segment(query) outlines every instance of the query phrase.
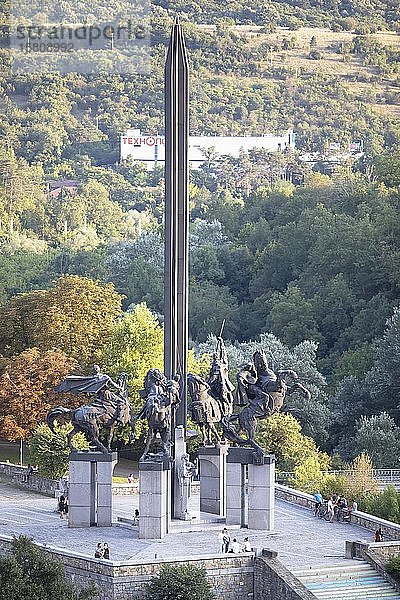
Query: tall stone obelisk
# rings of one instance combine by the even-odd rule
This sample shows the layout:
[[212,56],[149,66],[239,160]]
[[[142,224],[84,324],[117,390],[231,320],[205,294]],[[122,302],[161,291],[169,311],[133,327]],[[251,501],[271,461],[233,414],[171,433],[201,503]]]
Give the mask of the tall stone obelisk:
[[188,202],[188,62],[186,48],[180,24],[177,16],[172,30],[165,68],[165,238],[165,257],[164,306],[165,323],[164,364],[166,376],[171,377],[177,373],[181,374],[181,404],[176,415],[176,424],[186,426],[186,385],[188,338],[188,231],[189,227]]
[[175,462],[172,498],[172,514],[177,518],[183,518],[181,491],[178,475],[182,456],[186,451],[185,439],[187,420],[187,364],[188,342],[188,244],[189,226],[188,193],[188,59],[181,27],[177,16],[174,23],[171,35],[165,68],[165,250],[164,309],[164,368],[166,376],[171,378],[178,372],[181,378],[181,402],[175,416],[174,447],[174,456]]

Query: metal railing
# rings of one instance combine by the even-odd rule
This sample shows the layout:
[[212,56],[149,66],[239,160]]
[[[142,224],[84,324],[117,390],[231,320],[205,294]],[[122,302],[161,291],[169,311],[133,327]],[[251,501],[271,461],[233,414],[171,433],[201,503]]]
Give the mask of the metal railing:
[[[372,476],[379,481],[383,483],[391,483],[400,484],[400,469],[372,469]],[[295,472],[276,472],[276,476],[275,478],[277,483],[284,484],[295,478]],[[327,471],[321,472],[325,475],[330,474],[330,475],[351,477],[355,475],[355,470],[335,470],[333,471]]]

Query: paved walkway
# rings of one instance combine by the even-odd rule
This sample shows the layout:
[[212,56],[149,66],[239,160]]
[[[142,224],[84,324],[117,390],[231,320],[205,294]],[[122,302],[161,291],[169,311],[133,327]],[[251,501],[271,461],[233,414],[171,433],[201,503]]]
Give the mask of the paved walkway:
[[[61,519],[56,512],[56,500],[33,493],[19,490],[0,482],[0,534],[13,535],[28,535],[38,542],[59,548],[67,549],[87,555],[92,556],[97,542],[108,542],[112,549],[111,558],[118,561],[129,559],[142,562],[150,559],[175,557],[216,553],[219,549],[217,537],[219,526],[215,524],[207,531],[196,531],[196,525],[188,524],[186,532],[172,532],[162,540],[157,541],[139,540],[137,529],[129,526],[115,526],[111,528],[68,529],[66,521]],[[314,517],[311,511],[277,500],[276,507],[276,526],[273,534],[252,530],[232,528],[231,535],[241,542],[248,535],[253,547],[266,548],[278,551],[280,560],[290,568],[305,568],[321,564],[336,562],[344,557],[344,541],[349,540],[372,540],[372,533],[366,529],[346,523],[328,523]],[[114,496],[114,516],[132,517],[134,509],[138,506],[138,495],[130,496]],[[191,511],[194,515],[198,509],[199,495],[193,495]],[[197,511],[197,519],[193,519],[192,524],[201,517]]]

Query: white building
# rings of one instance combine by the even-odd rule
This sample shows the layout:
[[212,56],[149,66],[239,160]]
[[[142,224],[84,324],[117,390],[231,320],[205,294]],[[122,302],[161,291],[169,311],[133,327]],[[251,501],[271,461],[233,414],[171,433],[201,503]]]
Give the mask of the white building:
[[[247,151],[253,149],[264,149],[273,152],[290,148],[295,149],[295,132],[289,130],[282,136],[266,135],[257,137],[245,136],[189,136],[189,160],[193,168],[197,168],[205,160],[204,149],[214,148],[219,155],[226,155],[239,156],[241,151]],[[143,134],[137,129],[129,129],[120,139],[120,161],[129,159],[146,163],[148,171],[152,169],[156,163],[164,164],[165,158],[165,136]]]

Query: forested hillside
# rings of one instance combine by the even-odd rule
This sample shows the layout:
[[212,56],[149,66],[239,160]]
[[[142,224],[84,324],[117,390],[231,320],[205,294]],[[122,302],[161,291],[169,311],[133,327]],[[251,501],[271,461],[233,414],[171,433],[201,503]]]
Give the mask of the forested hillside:
[[[142,164],[119,163],[119,134],[131,126],[151,134],[163,132],[163,64],[173,12],[182,14],[191,67],[191,133],[209,135],[258,135],[294,129],[297,135],[297,151],[271,154],[255,150],[236,159],[210,151],[202,168],[191,172],[190,336],[196,346],[218,331],[225,318],[225,337],[242,343],[269,331],[290,348],[310,339],[317,344],[317,367],[327,378],[333,406],[340,406],[351,433],[360,414],[375,414],[368,384],[361,383],[374,372],[386,321],[400,301],[400,227],[398,218],[400,195],[400,37],[396,32],[400,17],[397,3],[390,0],[270,2],[260,8],[257,3],[158,3],[153,10],[151,75],[29,74],[14,76],[8,70],[9,49],[1,48],[0,251],[0,296],[4,320],[13,310],[15,294],[50,288],[59,275],[72,274],[112,283],[123,297],[123,309],[144,301],[159,315],[163,308],[163,170],[147,172]],[[351,154],[328,176],[325,166],[331,142],[345,148],[356,139],[362,141],[365,154],[356,160]],[[16,346],[5,329],[0,338],[2,364],[29,346]],[[348,394],[366,399],[350,416],[345,410]],[[75,192],[54,192],[53,182],[62,179],[72,180]],[[343,443],[339,423],[333,420],[331,447]],[[306,152],[318,153],[321,159],[310,165],[299,158]],[[399,418],[393,398],[384,405],[392,418]],[[329,428],[327,413],[321,409],[320,431]]]

